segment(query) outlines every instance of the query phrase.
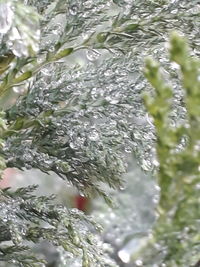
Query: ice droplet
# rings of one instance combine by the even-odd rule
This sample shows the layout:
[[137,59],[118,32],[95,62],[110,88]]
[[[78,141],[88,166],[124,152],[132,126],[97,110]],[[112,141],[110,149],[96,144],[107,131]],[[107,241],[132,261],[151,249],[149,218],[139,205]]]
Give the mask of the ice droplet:
[[154,127],[153,120],[152,116],[151,118],[150,116],[147,112],[146,117],[146,119],[149,124]]
[[17,39],[13,42],[12,49],[12,50],[15,56],[19,57],[23,55],[26,56],[28,56],[27,50],[25,45],[24,44],[22,40],[17,40]]
[[20,34],[17,28],[13,28],[10,35],[10,40],[13,41],[18,40],[19,39],[20,41],[21,37]]
[[125,150],[126,153],[132,153],[132,148],[130,147],[126,147]]
[[139,259],[135,261],[136,266],[142,266],[143,264],[142,260]]
[[93,130],[89,136],[89,139],[92,141],[98,141],[99,139],[99,135],[97,131],[95,129],[94,132]]
[[29,162],[33,161],[33,156],[30,154],[28,154],[24,153],[23,158],[24,161]]
[[126,185],[124,184],[122,185],[121,185],[119,189],[122,191],[126,189]]
[[159,195],[155,195],[153,198],[153,203],[158,204],[159,203],[159,199],[160,199]]
[[112,97],[112,96],[108,96],[105,98],[109,103],[115,105],[113,104],[118,104],[119,102],[119,100]]
[[85,2],[84,1],[84,6],[88,8],[91,8],[93,4],[94,3],[90,0],[89,0]]
[[148,161],[144,159],[142,159],[142,163],[141,166],[143,170],[148,171],[150,170],[152,166],[150,161]]
[[199,190],[200,190],[200,183],[197,183],[196,185],[196,189]]
[[52,75],[51,71],[47,68],[43,68],[41,71],[43,75],[44,74],[46,76],[51,76]]
[[118,253],[119,258],[123,261],[121,262],[128,263],[129,263],[130,259],[130,254],[126,251],[124,250],[120,250]]
[[87,50],[86,52],[86,56],[89,61],[94,61],[98,59],[100,55],[100,53],[96,51],[92,50]]
[[26,86],[22,85],[23,86],[16,86],[12,88],[15,93],[20,94],[24,93],[25,89],[26,91]]
[[11,3],[7,2],[9,3],[0,3],[0,33],[4,34],[7,33],[11,26],[13,21],[14,14],[11,8]]
[[109,69],[105,71],[104,74],[106,77],[111,76],[113,74],[112,70]]
[[153,161],[152,162],[155,167],[159,167],[159,165],[160,165],[158,160],[157,159],[153,159]]
[[78,6],[76,5],[72,5],[69,9],[69,13],[74,16],[75,15],[78,13]]

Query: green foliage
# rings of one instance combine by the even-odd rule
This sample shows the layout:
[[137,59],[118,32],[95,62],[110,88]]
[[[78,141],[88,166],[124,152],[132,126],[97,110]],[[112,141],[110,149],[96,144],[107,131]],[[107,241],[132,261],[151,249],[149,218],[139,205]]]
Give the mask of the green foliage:
[[187,41],[176,33],[172,33],[170,40],[170,60],[178,64],[184,92],[184,101],[187,112],[185,123],[173,127],[170,123],[170,116],[172,105],[173,88],[164,81],[159,64],[150,58],[146,59],[145,74],[150,83],[155,89],[155,93],[154,98],[145,96],[145,102],[148,110],[153,118],[157,136],[157,143],[156,150],[159,163],[158,178],[158,183],[160,187],[160,199],[157,211],[159,216],[154,229],[154,237],[157,247],[157,253],[163,253],[162,262],[168,266],[190,266],[199,260],[198,252],[199,248],[199,194],[200,174],[199,170],[200,162],[200,150],[199,143],[200,129],[199,124],[200,112],[199,108],[200,104],[200,60],[190,56]]

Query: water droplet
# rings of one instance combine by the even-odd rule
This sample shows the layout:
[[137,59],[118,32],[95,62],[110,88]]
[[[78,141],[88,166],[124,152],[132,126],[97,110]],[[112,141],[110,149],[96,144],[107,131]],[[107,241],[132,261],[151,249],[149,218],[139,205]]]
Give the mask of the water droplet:
[[75,15],[77,14],[79,9],[77,5],[72,5],[69,9],[69,13],[74,16]]
[[25,92],[26,88],[26,86],[24,85],[20,85],[22,86],[16,86],[12,88],[15,93],[19,94],[23,94]]
[[112,70],[109,69],[105,71],[104,74],[106,77],[111,76],[113,74]]
[[153,203],[158,204],[159,202],[159,195],[155,195],[153,198]]
[[157,192],[160,192],[161,189],[160,188],[158,185],[155,185],[154,187]]
[[147,112],[146,117],[146,119],[149,124],[154,127],[153,120],[152,116],[151,118],[150,116]]
[[171,68],[175,70],[179,69],[178,70],[181,68],[180,67],[177,63],[173,62],[171,64]]
[[98,141],[99,139],[99,135],[97,131],[95,130],[93,130],[89,135],[89,139],[92,141]]
[[142,169],[146,171],[150,171],[152,168],[151,162],[147,160],[143,159],[141,165]]
[[18,57],[23,56],[28,56],[28,52],[24,42],[21,40],[16,38],[12,43],[11,48],[14,55]]
[[89,9],[92,8],[93,2],[94,1],[88,0],[87,1],[83,1],[85,2],[83,3],[85,7]]
[[33,161],[33,156],[30,154],[25,154],[24,152],[23,159],[24,161],[29,162]]
[[125,186],[124,184],[120,186],[120,190],[122,191],[126,189],[126,184]]
[[142,266],[143,264],[142,260],[139,259],[135,261],[136,266]]
[[0,33],[3,34],[7,33],[10,28],[12,24],[14,15],[13,11],[11,7],[11,3],[9,2],[7,3],[0,3]]
[[101,54],[98,52],[94,50],[87,50],[86,52],[86,56],[89,61],[94,61],[98,59]]
[[197,183],[196,185],[196,189],[199,190],[200,190],[200,183]]
[[135,139],[142,139],[141,134],[139,132],[135,132],[133,135]]
[[152,163],[155,167],[159,167],[160,163],[156,160],[158,159],[153,159]]
[[52,74],[52,72],[48,69],[50,68],[44,68],[41,70],[42,74],[44,74],[46,76],[51,76]]
[[119,100],[115,98],[111,97],[113,96],[108,96],[105,98],[110,104],[114,104],[112,105],[119,103]]
[[173,14],[177,14],[179,10],[177,9],[175,9],[170,12]]
[[126,153],[132,153],[132,148],[130,147],[126,147],[125,150]]
[[121,262],[128,263],[130,262],[130,254],[125,250],[120,250],[118,253],[119,258],[123,261]]

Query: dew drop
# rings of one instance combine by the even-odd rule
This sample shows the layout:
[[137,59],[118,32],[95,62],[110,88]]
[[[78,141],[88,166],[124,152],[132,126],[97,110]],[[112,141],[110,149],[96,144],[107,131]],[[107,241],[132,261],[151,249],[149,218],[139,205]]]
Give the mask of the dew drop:
[[25,45],[23,41],[21,40],[17,40],[17,39],[13,42],[12,47],[12,51],[14,55],[18,57],[23,56],[28,56],[28,53]]
[[78,9],[79,9],[77,5],[72,5],[69,10],[69,13],[74,16],[77,15],[78,11]]
[[88,1],[84,2],[84,6],[87,8],[91,8],[93,3],[94,2],[90,0],[86,0]]
[[12,88],[15,93],[19,94],[23,94],[24,93],[26,89],[24,85],[20,86],[16,86]]
[[92,141],[98,141],[99,139],[99,135],[97,131],[95,129],[94,132],[93,130],[89,136],[89,139]]
[[20,33],[19,32],[17,28],[13,28],[11,32],[10,39],[12,41],[16,40],[21,39]]
[[41,70],[42,74],[44,74],[46,76],[51,76],[52,74],[48,68],[44,68]]
[[142,266],[143,264],[142,260],[139,259],[135,261],[136,266]]
[[112,70],[109,69],[105,71],[104,74],[106,77],[111,76],[113,74]]
[[126,153],[132,153],[132,151],[131,147],[126,147],[125,150]]
[[7,2],[9,3],[0,3],[0,33],[3,34],[7,33],[11,26],[13,21],[14,14],[11,8],[11,3]]
[[113,104],[118,104],[119,102],[119,100],[112,97],[113,96],[109,96],[107,97],[106,98],[106,99],[109,103],[115,105]]
[[161,189],[160,188],[158,185],[155,185],[154,187],[157,192],[160,192]]
[[200,190],[200,183],[197,183],[196,185],[196,189],[199,190]]
[[86,56],[89,61],[94,61],[98,59],[100,55],[100,53],[96,51],[92,50],[87,50],[86,52]]
[[153,120],[152,116],[151,118],[150,116],[147,112],[146,117],[146,119],[149,124],[154,127]]
[[153,161],[152,162],[155,167],[159,167],[160,164],[159,163],[157,159],[153,159]]
[[124,250],[120,250],[118,253],[119,258],[123,261],[121,262],[128,263],[129,263],[130,259],[130,254],[126,251]]
[[126,185],[122,184],[124,185],[121,185],[119,189],[122,191],[124,191],[126,189]]
[[152,166],[151,167],[151,162],[144,159],[143,158],[141,166],[143,170],[148,171],[150,170]]
[[159,202],[159,195],[155,195],[153,198],[153,203],[158,204]]

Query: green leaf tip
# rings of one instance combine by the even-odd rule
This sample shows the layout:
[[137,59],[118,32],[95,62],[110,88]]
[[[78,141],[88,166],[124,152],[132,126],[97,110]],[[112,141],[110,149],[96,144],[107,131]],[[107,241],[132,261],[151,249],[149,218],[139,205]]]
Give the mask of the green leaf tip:
[[31,77],[32,77],[32,72],[30,71],[28,71],[24,73],[18,77],[14,79],[14,83],[19,83],[28,79]]
[[170,55],[170,59],[178,64],[182,66],[184,65],[188,58],[188,45],[185,38],[181,36],[181,35],[174,31],[174,32],[171,33],[170,38],[170,50],[169,48]]
[[67,48],[59,52],[55,55],[53,59],[56,60],[58,60],[65,57],[69,55],[73,52],[74,49],[72,48]]

